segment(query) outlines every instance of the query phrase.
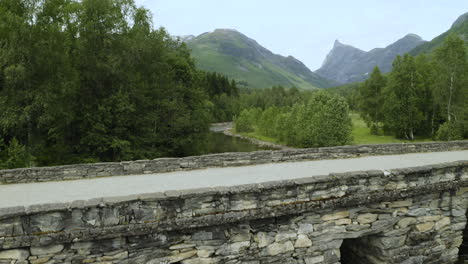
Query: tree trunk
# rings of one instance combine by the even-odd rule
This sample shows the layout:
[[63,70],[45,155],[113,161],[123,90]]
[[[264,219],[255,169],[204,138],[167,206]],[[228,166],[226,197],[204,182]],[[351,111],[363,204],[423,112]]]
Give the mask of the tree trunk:
[[447,110],[447,119],[450,123],[451,119],[451,106],[452,100],[453,86],[454,78],[454,74],[452,71],[450,78],[449,96]]
[[435,131],[433,130],[435,129],[434,125],[435,119],[435,108],[433,103],[432,115],[431,124],[431,137],[434,136]]

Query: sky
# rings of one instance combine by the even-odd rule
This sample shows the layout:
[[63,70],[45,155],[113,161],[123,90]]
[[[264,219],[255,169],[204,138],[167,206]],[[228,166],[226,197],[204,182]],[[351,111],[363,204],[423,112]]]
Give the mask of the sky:
[[285,56],[291,55],[300,60],[312,70],[319,68],[336,40],[367,51],[377,47],[384,47],[392,43],[410,33],[417,34],[426,40],[430,40],[449,29],[453,22],[462,14],[468,12],[468,0],[309,0],[152,0],[136,0],[138,5],[142,5],[153,12],[154,26],[166,28],[171,35],[179,36],[186,35],[198,35],[219,28],[235,29],[253,39],[261,45],[275,53]]

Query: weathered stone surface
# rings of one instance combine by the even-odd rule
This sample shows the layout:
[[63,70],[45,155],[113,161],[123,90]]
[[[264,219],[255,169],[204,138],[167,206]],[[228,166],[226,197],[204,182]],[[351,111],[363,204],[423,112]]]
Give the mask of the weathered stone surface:
[[324,260],[324,256],[317,256],[315,257],[311,257],[305,258],[305,263],[308,264],[313,264],[322,263]]
[[322,220],[325,221],[329,221],[338,219],[343,218],[349,217],[349,211],[339,211],[331,214],[327,214],[321,217]]
[[294,245],[295,248],[303,248],[312,246],[312,241],[307,237],[309,236],[303,235],[299,235]]
[[263,232],[259,232],[256,237],[257,237],[258,245],[261,248],[265,247],[269,245],[275,241],[275,238],[270,236]]
[[418,221],[413,217],[405,217],[407,218],[402,218],[402,219],[398,221],[398,226],[401,228],[405,228],[416,223]]
[[300,224],[299,226],[298,233],[301,234],[308,234],[313,232],[314,231],[313,226],[313,225],[309,223],[304,223],[306,224]]
[[412,199],[406,199],[408,200],[404,200],[392,202],[388,204],[388,207],[392,208],[396,208],[407,207],[412,205]]
[[202,246],[197,248],[197,256],[203,258],[208,258],[212,256],[215,252],[215,247],[206,246]]
[[29,256],[29,251],[20,249],[15,249],[13,250],[8,250],[0,251],[0,260],[4,259],[17,260],[24,260],[28,258]]
[[[134,263],[160,264],[165,263],[202,264],[253,264],[274,263],[297,264],[314,263],[335,264],[340,262],[340,247],[350,244],[355,246],[353,253],[367,256],[370,263],[400,264],[404,261],[453,264],[463,240],[463,231],[466,225],[465,208],[468,204],[468,193],[457,194],[456,190],[462,186],[468,186],[468,162],[456,162],[425,167],[396,170],[385,173],[372,171],[320,176],[295,180],[191,191],[175,191],[165,193],[77,202],[65,205],[39,206],[32,209],[1,211],[8,213],[0,214],[0,255],[23,259],[0,258],[0,264],[20,264],[97,263],[101,264]],[[297,150],[295,159],[307,159],[312,157],[312,150]],[[394,182],[396,189],[384,190],[387,182]],[[178,165],[178,161],[164,161],[167,166]],[[393,147],[394,153],[398,153],[403,145]],[[322,152],[331,155],[331,149],[326,149]],[[149,171],[153,169],[145,165],[144,169]],[[193,157],[193,165],[199,157]],[[185,163],[184,168],[193,166]],[[263,159],[263,151],[258,157]]]
[[297,236],[298,235],[294,232],[280,232],[282,233],[278,233],[275,237],[275,241],[277,242],[281,242],[287,240],[292,240],[296,238]]
[[449,225],[451,221],[449,217],[443,217],[443,218],[435,223],[435,230],[438,230],[444,227]]
[[361,224],[363,225],[365,224],[369,224],[375,222],[377,220],[378,216],[377,214],[373,214],[367,213],[365,214],[361,214],[357,217],[357,221]]
[[64,249],[64,246],[62,245],[50,245],[52,246],[40,247],[31,247],[30,249],[31,255],[39,256],[44,255],[52,254],[56,254],[60,252]]
[[[53,181],[75,179],[83,179],[96,177],[138,174],[144,174],[166,172],[214,167],[236,166],[260,164],[273,162],[316,160],[332,158],[347,158],[365,156],[423,152],[432,152],[468,149],[468,145],[467,141],[454,141],[452,142],[417,143],[393,144],[378,144],[359,146],[343,146],[313,149],[291,149],[275,151],[264,151],[241,153],[227,153],[206,155],[204,156],[180,158],[163,158],[152,160],[118,162],[114,162],[94,164],[84,164],[48,167],[6,170],[0,170],[0,184]],[[405,183],[399,183],[395,184],[395,188],[402,187]],[[455,175],[447,175],[445,179],[452,180]]]
[[213,258],[197,258],[195,259],[190,259],[184,260],[180,263],[185,264],[213,264],[222,263],[219,259]]
[[425,232],[430,230],[434,227],[435,223],[433,222],[428,222],[424,223],[415,225],[415,229],[420,232]]
[[267,247],[266,248],[266,254],[273,256],[274,256],[294,250],[294,247],[291,241],[288,241],[284,243],[277,243],[277,242],[272,244]]
[[241,250],[243,250],[249,247],[250,245],[250,241],[245,241],[243,242],[236,242],[231,244],[227,244],[221,247],[216,253],[219,255],[228,255],[237,254],[241,252]]
[[345,218],[341,219],[339,219],[335,221],[335,225],[351,225],[351,219]]
[[179,262],[183,260],[188,259],[196,255],[197,253],[197,251],[195,250],[190,250],[192,251],[188,251],[184,252],[169,256],[168,259],[169,259],[169,263],[174,263]]
[[173,250],[177,250],[191,248],[193,248],[197,245],[195,244],[189,244],[183,243],[181,244],[177,244],[170,247],[169,249]]

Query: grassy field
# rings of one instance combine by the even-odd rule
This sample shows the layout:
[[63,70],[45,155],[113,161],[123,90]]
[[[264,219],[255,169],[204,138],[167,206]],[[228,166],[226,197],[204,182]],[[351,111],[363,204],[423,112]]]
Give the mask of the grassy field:
[[[367,127],[365,123],[362,119],[358,114],[353,113],[351,116],[352,117],[353,127],[352,135],[353,137],[353,144],[372,144],[395,143],[406,143],[411,141],[398,139],[393,136],[384,136],[372,135],[370,132],[370,128]],[[416,138],[413,142],[426,142],[433,140],[429,138]]]
[[[420,142],[427,142],[434,141],[430,138],[417,138],[413,141],[398,139],[393,136],[384,136],[372,135],[370,132],[370,128],[368,128],[362,118],[358,114],[354,113],[351,116],[353,124],[353,129],[352,134],[353,140],[352,145],[369,144],[374,144],[397,143]],[[249,137],[268,142],[271,142],[284,145],[284,142],[279,142],[277,139],[261,135],[255,132],[251,132],[247,133],[238,133],[244,136]]]

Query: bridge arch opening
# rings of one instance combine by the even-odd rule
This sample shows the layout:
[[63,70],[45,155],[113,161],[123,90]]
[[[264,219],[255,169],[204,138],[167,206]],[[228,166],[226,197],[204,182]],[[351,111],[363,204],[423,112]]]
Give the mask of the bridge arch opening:
[[344,239],[342,244],[340,248],[341,262],[341,264],[353,264],[360,263],[365,264],[370,263],[365,261],[366,256],[363,256],[365,249],[368,245],[366,237],[357,237],[359,238],[345,239]]
[[344,239],[342,244],[340,248],[341,264],[370,264],[385,263],[385,258],[382,254],[382,250],[379,248],[378,243],[379,237],[376,235],[368,235],[364,236],[355,238]]
[[[459,247],[459,258],[457,263],[460,264],[468,263],[468,224],[466,224],[464,229],[463,232],[463,239],[461,244]],[[466,215],[467,220],[468,218],[468,211],[467,209],[465,216]]]

